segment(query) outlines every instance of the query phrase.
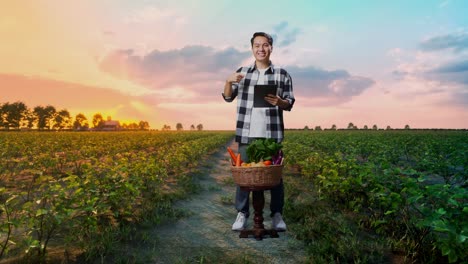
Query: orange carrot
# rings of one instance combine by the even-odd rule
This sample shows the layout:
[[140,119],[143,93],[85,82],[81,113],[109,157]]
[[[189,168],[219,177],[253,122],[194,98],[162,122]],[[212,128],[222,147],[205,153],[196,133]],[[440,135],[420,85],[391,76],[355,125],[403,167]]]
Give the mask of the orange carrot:
[[241,166],[241,156],[239,152],[237,155],[236,164],[236,166]]
[[233,165],[237,162],[237,158],[235,154],[231,148],[229,147],[227,147],[227,149],[231,157]]

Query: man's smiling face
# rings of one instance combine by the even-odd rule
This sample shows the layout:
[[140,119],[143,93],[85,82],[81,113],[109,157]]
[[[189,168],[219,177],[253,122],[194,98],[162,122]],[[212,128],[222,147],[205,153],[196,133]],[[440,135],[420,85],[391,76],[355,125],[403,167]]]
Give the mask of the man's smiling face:
[[270,57],[272,51],[272,47],[269,43],[267,38],[262,36],[258,36],[253,40],[252,51],[254,56],[257,61],[265,63],[269,63]]

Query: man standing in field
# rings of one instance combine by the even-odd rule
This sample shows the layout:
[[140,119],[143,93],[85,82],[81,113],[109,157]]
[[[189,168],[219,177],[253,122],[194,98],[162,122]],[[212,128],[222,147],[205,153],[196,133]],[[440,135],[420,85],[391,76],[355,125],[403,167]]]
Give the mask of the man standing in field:
[[[251,47],[255,62],[253,65],[240,68],[228,77],[225,83],[223,97],[226,102],[232,102],[237,96],[237,111],[236,134],[235,139],[239,146],[239,152],[243,160],[247,160],[246,150],[249,143],[256,139],[263,138],[271,138],[279,142],[283,141],[284,133],[283,110],[290,111],[295,101],[293,93],[292,79],[286,70],[274,66],[269,59],[273,49],[273,39],[269,34],[262,32],[256,32],[251,39]],[[282,180],[280,184],[271,190],[271,203],[270,207],[272,220],[272,228],[278,230],[286,230],[286,225],[282,218],[282,214],[284,202],[284,186]],[[250,192],[244,191],[237,185],[235,206],[238,213],[237,217],[231,229],[237,231],[244,229],[249,215],[249,196]],[[273,84],[277,86],[277,95],[269,94],[264,98],[272,107],[264,107],[260,108],[254,107],[254,87],[261,84]]]

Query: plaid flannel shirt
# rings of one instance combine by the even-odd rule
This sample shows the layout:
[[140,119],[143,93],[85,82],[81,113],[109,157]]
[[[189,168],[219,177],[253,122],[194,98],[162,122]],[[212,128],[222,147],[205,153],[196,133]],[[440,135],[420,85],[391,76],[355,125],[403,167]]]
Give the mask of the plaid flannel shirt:
[[[249,131],[251,126],[256,124],[250,124],[254,95],[254,87],[257,83],[259,76],[259,72],[254,64],[248,67],[242,67],[237,70],[238,73],[242,73],[245,77],[238,83],[233,83],[232,86],[233,91],[231,97],[226,97],[223,92],[222,96],[226,102],[231,102],[238,96],[237,103],[236,142],[248,144],[253,139],[249,139]],[[275,84],[278,88],[277,94],[283,99],[289,101],[289,106],[286,110],[276,106],[269,107],[265,110],[267,118],[266,138],[272,138],[279,142],[283,141],[284,133],[283,110],[290,111],[295,101],[293,93],[292,79],[286,70],[270,64],[269,68],[265,71],[265,84]]]

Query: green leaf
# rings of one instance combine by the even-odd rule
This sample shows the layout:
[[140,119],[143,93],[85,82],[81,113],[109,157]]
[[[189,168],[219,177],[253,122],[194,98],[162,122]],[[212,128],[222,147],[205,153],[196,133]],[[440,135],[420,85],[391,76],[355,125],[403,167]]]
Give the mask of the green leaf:
[[461,235],[457,235],[457,242],[460,243],[464,243],[466,240],[467,236]]
[[445,222],[441,220],[438,220],[433,223],[434,229],[434,231],[443,232],[448,232],[449,230]]
[[385,220],[376,220],[378,221],[374,221],[370,224],[374,227],[378,227],[380,225],[385,224],[388,222]]
[[388,210],[390,211],[386,211],[385,214],[385,215],[389,215],[395,212],[394,210]]
[[13,195],[7,199],[5,203],[6,204],[8,204],[17,197],[19,197],[17,195]]
[[448,201],[449,204],[453,205],[458,207],[459,205],[459,203],[455,200],[450,198]]
[[49,212],[48,211],[44,209],[38,209],[36,212],[36,217],[40,216],[45,215]]
[[455,251],[451,251],[448,256],[449,256],[449,262],[452,263],[456,262],[458,259],[458,257]]
[[258,162],[263,159],[263,160],[267,160],[271,159],[273,155],[277,154],[278,152],[282,147],[281,143],[277,143],[274,139],[257,139],[252,142],[247,148],[247,152],[248,160],[251,162]]
[[443,246],[441,252],[442,250],[442,255],[446,256],[450,254],[451,252],[451,248],[449,246],[445,245]]

